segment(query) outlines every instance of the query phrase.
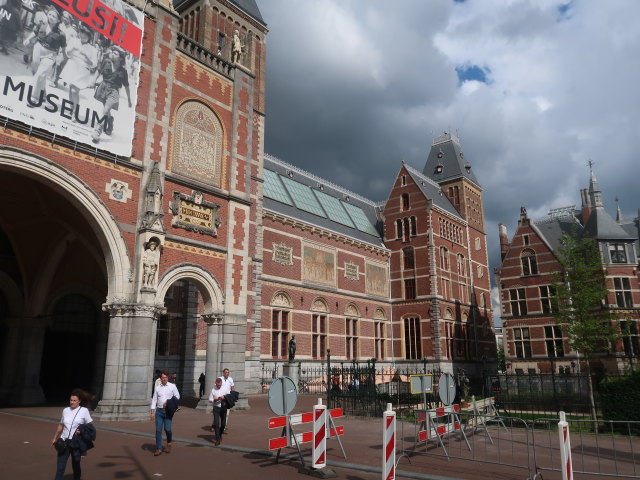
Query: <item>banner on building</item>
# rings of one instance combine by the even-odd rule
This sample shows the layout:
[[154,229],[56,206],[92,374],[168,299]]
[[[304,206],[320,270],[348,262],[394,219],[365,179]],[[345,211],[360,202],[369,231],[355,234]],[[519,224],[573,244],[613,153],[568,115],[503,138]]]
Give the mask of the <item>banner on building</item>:
[[131,155],[140,65],[140,58],[144,19],[142,12],[119,0],[4,0],[4,5],[0,7],[0,115],[40,128],[121,156]]

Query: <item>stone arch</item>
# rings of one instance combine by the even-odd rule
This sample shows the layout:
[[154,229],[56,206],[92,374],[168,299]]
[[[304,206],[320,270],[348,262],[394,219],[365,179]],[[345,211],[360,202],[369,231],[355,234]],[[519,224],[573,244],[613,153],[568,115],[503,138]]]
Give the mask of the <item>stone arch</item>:
[[326,313],[329,313],[329,310],[328,305],[325,299],[321,297],[317,297],[313,300],[311,310],[314,311]]
[[223,123],[213,108],[199,100],[193,99],[187,99],[177,106],[174,118],[173,134],[170,164],[169,168],[171,172],[189,178],[197,180],[222,189],[224,172],[223,163],[224,141],[225,137]]
[[378,308],[375,309],[374,316],[373,318],[379,320],[384,320],[386,319],[386,315],[383,309],[378,307]]
[[29,177],[48,186],[75,204],[98,238],[106,264],[108,291],[106,303],[127,297],[130,290],[128,276],[131,266],[131,262],[126,244],[116,221],[107,207],[91,187],[67,170],[52,162],[39,156],[7,148],[0,148],[0,170],[9,170]]
[[283,291],[278,291],[280,292],[275,293],[272,298],[270,304],[272,306],[288,308],[293,308],[293,303],[290,297],[287,293]]
[[453,320],[454,318],[453,311],[449,308],[445,308],[444,314],[443,317],[446,320]]
[[357,307],[354,303],[350,303],[346,306],[345,311],[345,316],[354,317],[360,317],[360,313],[358,308]]
[[196,284],[203,298],[204,306],[204,314],[222,313],[224,310],[224,297],[223,292],[216,278],[208,271],[199,265],[190,263],[184,263],[175,266],[166,271],[162,276],[158,283],[156,297],[162,301],[165,297],[170,286],[177,281],[182,279],[186,279]]

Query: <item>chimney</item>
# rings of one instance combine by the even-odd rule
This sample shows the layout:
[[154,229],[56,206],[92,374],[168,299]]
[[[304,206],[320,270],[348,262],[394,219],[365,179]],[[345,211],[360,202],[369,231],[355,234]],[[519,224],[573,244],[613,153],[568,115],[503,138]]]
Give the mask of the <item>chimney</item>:
[[509,242],[508,238],[507,229],[504,224],[499,224],[499,237],[500,241],[501,261],[505,258],[507,250],[509,246]]

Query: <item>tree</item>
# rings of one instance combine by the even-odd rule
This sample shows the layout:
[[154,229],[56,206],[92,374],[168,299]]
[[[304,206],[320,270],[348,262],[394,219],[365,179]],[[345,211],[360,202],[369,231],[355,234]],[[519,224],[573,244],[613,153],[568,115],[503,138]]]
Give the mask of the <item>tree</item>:
[[504,345],[498,345],[497,358],[499,371],[504,372],[506,372],[506,357],[504,349]]
[[554,276],[554,287],[556,294],[554,301],[554,315],[556,322],[564,328],[571,348],[585,360],[590,407],[593,420],[597,420],[590,367],[590,360],[600,353],[609,352],[611,342],[616,340],[621,336],[617,333],[614,322],[618,316],[606,306],[606,299],[609,292],[605,285],[606,271],[603,267],[598,242],[594,239],[587,236],[581,236],[575,230],[569,234],[563,234],[560,247],[556,250],[556,256],[561,266],[561,271]]

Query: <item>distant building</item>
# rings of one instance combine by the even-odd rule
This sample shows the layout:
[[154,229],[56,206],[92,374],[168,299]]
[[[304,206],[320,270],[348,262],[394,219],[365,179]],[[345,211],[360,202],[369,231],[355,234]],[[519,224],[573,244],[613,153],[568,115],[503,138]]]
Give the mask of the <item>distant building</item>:
[[608,354],[601,355],[592,362],[593,369],[611,373],[626,371],[639,364],[640,350],[639,323],[640,317],[640,291],[638,263],[640,253],[638,219],[626,220],[621,217],[619,207],[615,221],[605,209],[600,188],[592,171],[588,189],[581,189],[582,209],[576,209],[575,205],[551,210],[546,217],[536,220],[529,219],[525,207],[521,208],[518,227],[510,242],[504,225],[500,225],[501,266],[496,271],[496,281],[500,291],[507,371],[512,372],[568,373],[584,370],[584,361],[576,352],[571,350],[564,329],[556,323],[552,314],[552,275],[560,269],[555,254],[563,234],[588,235],[598,241],[606,276],[607,287],[610,292],[605,306],[619,314],[619,324],[628,334],[611,345]]

